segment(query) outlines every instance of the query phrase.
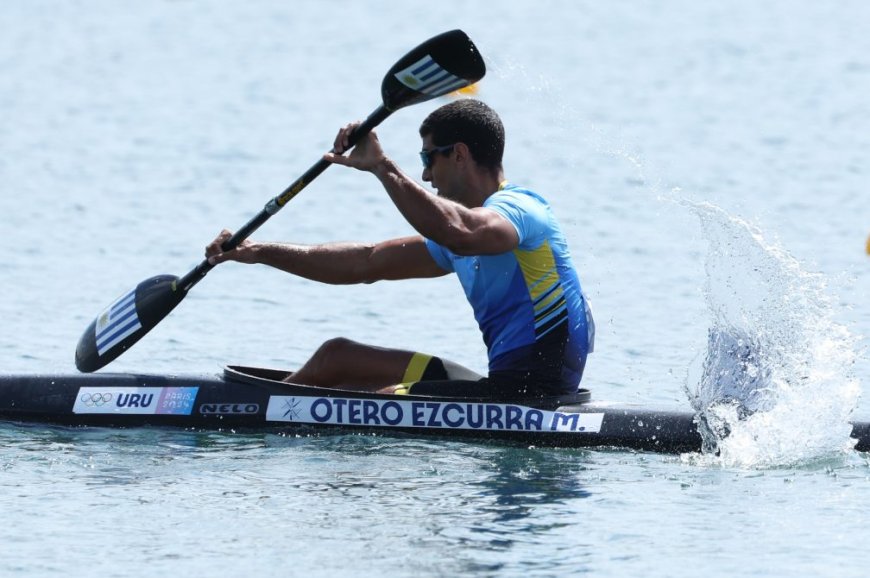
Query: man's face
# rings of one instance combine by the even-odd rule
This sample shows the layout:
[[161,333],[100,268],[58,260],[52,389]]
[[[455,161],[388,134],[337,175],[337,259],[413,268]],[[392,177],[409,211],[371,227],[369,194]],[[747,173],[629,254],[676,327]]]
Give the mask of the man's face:
[[422,176],[422,180],[429,183],[437,191],[439,195],[448,198],[452,198],[450,191],[450,185],[454,170],[451,156],[454,152],[450,150],[438,152],[434,150],[438,148],[432,141],[430,134],[422,138],[422,151],[432,151],[429,157],[429,166],[424,166]]

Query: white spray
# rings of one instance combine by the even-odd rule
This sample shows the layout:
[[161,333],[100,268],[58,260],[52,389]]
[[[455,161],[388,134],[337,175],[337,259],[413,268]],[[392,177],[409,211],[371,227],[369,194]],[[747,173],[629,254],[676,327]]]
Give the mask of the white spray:
[[846,328],[834,320],[834,311],[823,276],[804,271],[796,260],[779,247],[766,241],[755,227],[711,204],[679,201],[699,217],[709,250],[706,261],[706,297],[712,319],[707,350],[701,364],[690,372],[686,387],[704,438],[706,458],[725,465],[767,467],[804,462],[847,450],[853,446],[849,419],[858,402],[860,386],[852,371],[856,356],[856,339]]

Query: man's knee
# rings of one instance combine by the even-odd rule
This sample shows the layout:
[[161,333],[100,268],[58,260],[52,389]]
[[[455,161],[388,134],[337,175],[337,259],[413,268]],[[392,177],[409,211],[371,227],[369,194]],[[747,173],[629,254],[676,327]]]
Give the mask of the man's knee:
[[309,363],[317,372],[323,375],[331,375],[337,372],[359,347],[358,343],[347,338],[341,337],[337,337],[328,340],[322,343],[312,356]]
[[313,357],[319,359],[328,360],[336,357],[348,352],[359,344],[345,337],[335,337],[323,342],[315,352]]

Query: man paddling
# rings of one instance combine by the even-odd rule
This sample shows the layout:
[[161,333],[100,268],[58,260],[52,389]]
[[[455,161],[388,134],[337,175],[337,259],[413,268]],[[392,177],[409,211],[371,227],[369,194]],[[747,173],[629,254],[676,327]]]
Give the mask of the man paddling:
[[386,156],[374,131],[366,136],[344,157],[355,123],[340,129],[327,161],[375,174],[401,213],[420,235],[369,244],[332,243],[313,246],[245,241],[234,250],[223,252],[220,245],[232,236],[226,229],[205,250],[210,264],[232,261],[264,264],[313,280],[333,284],[370,283],[382,280],[439,277],[455,271],[474,311],[488,351],[489,371],[485,378],[446,360],[418,352],[376,347],[341,338],[329,340],[290,378],[294,383],[401,394],[477,396],[548,395],[576,392],[594,339],[594,325],[564,238],[547,202],[536,193],[505,181],[503,167],[504,129],[499,116],[488,106],[478,100],[464,99],[443,106],[431,113],[421,125],[423,179],[434,187],[438,196],[429,193]]

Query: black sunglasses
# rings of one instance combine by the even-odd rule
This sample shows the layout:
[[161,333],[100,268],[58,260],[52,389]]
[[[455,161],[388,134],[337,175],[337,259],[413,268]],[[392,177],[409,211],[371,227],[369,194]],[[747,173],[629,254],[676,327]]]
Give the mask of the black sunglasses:
[[433,155],[436,153],[443,153],[448,154],[455,147],[455,143],[454,144],[437,147],[427,150],[421,150],[419,153],[424,169],[431,169],[433,161]]

